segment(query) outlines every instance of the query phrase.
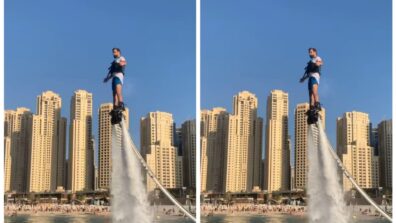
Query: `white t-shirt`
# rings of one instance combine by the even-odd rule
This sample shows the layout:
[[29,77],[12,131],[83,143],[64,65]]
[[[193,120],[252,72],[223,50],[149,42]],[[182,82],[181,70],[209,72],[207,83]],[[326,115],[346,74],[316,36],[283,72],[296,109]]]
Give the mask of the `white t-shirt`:
[[[119,72],[117,73],[115,73],[114,76],[118,77],[120,80],[123,85],[123,81],[124,77],[123,73]],[[121,56],[117,58],[116,57],[115,62],[120,63],[121,61],[125,61],[126,63],[126,59],[122,56]]]
[[[314,77],[317,81],[319,85],[320,75],[318,72],[313,72],[315,73],[309,73],[309,76],[312,77]],[[322,59],[318,56],[316,57],[311,59],[312,62],[315,63],[318,61],[322,61]]]

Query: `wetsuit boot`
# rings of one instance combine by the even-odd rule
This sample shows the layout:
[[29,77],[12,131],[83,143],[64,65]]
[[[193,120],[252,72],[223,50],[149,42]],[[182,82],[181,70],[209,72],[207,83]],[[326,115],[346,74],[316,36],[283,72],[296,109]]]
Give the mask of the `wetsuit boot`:
[[125,111],[125,104],[123,102],[119,102],[118,110],[119,109],[123,111]]
[[321,106],[320,102],[316,102],[314,106],[316,111],[321,111],[322,110],[322,106]]
[[113,109],[110,113],[111,117],[111,123],[112,125],[120,123],[122,121],[123,115],[122,113],[125,109],[124,105],[121,101],[120,104],[117,106],[115,106],[114,104]]

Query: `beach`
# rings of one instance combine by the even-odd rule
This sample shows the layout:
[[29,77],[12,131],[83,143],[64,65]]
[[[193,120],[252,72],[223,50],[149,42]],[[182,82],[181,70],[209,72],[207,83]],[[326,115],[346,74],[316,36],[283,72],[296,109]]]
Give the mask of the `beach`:
[[[308,210],[306,206],[288,205],[278,205],[256,204],[242,204],[222,205],[206,204],[202,204],[201,207],[201,215],[204,216],[225,215],[230,216],[245,216],[249,215],[272,216],[280,215],[293,216],[305,216]],[[371,206],[367,205],[360,205],[356,206],[348,206],[349,211],[351,214],[351,216],[362,217],[379,217],[379,213]],[[391,210],[391,207],[388,207],[388,210]]]
[[[6,204],[4,207],[5,216],[33,215],[39,216],[42,215],[66,215],[75,216],[82,215],[105,216],[111,216],[111,207],[102,205],[82,205],[60,204]],[[180,217],[184,216],[182,212],[176,207],[172,205],[160,205],[158,206],[152,206],[153,213],[156,217],[160,216],[169,216]],[[191,208],[194,209],[194,207]]]

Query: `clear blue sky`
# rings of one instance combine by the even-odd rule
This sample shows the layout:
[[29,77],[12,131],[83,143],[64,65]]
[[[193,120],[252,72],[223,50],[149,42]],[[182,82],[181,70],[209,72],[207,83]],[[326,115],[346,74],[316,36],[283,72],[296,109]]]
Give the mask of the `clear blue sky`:
[[27,107],[36,113],[35,104],[37,95],[46,90],[53,90],[63,98],[62,115],[69,119],[69,107],[72,94],[77,89],[84,89],[94,94],[94,132],[96,139],[98,135],[97,124],[97,112],[100,104],[112,101],[110,83],[101,83],[113,58],[111,48],[120,47],[128,62],[125,79],[124,99],[131,112],[131,127],[136,143],[139,144],[139,119],[149,112],[158,110],[172,113],[178,127],[185,120],[195,118],[195,1],[191,0],[105,1],[52,1],[48,0],[32,1],[10,0],[5,2],[5,109],[14,109],[19,106]]
[[232,111],[232,96],[242,90],[249,90],[259,98],[259,115],[265,118],[266,99],[271,89],[280,89],[289,93],[289,131],[294,141],[294,110],[297,104],[308,101],[307,84],[300,84],[298,81],[308,60],[307,48],[315,46],[324,61],[320,89],[321,101],[327,112],[326,117],[327,131],[334,146],[336,135],[336,119],[345,112],[354,110],[369,113],[370,120],[376,125],[382,120],[391,118],[392,111],[391,84],[391,0],[377,1],[366,0],[360,1],[311,1],[305,0],[263,1],[259,0],[237,1],[218,0],[214,1],[204,0],[202,4],[202,69],[201,80],[202,108],[211,108],[215,106],[225,107],[228,111]]

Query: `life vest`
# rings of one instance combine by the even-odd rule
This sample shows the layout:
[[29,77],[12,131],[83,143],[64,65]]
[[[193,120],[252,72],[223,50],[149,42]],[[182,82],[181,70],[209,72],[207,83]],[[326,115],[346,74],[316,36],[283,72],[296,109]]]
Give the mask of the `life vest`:
[[305,66],[305,71],[307,74],[312,73],[317,73],[321,74],[321,71],[320,66],[316,65],[314,62],[313,63],[311,59],[307,64],[306,68]]
[[115,61],[114,60],[111,64],[111,65],[108,69],[110,74],[111,72],[112,76],[113,74],[118,73],[123,73],[121,74],[125,75],[125,66],[121,66],[120,64]]

